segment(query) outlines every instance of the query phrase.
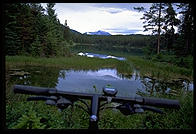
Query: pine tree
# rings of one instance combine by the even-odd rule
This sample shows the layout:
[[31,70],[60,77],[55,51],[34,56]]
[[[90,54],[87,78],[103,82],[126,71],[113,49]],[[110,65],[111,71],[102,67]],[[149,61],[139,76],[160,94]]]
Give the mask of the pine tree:
[[45,18],[45,23],[47,27],[47,31],[44,37],[45,49],[45,55],[47,56],[54,55],[52,56],[56,55],[57,44],[57,40],[58,40],[56,35],[57,35],[56,33],[58,32],[56,28],[55,21],[57,21],[55,11],[53,8],[55,4],[53,3],[48,3],[46,9],[47,13],[47,17],[45,17],[46,19]]
[[182,3],[176,6],[182,10],[180,13],[181,14],[182,14],[181,18],[182,22],[180,26],[179,25],[179,30],[180,34],[184,37],[184,51],[183,49],[184,55],[192,54],[193,56],[193,45],[194,41],[193,43],[194,33],[194,20],[193,9],[193,5],[190,3]]
[[161,30],[163,26],[164,22],[164,16],[162,12],[163,12],[164,8],[164,4],[162,3],[153,3],[149,10],[150,11],[145,11],[143,7],[137,8],[133,8],[136,10],[140,11],[144,11],[143,17],[141,19],[145,21],[143,23],[146,25],[142,26],[145,28],[144,31],[152,31],[152,34],[157,34],[157,54],[159,54],[160,50],[160,38]]
[[23,4],[23,5],[20,10],[20,17],[19,15],[18,20],[20,27],[22,27],[21,31],[20,29],[20,34],[22,49],[22,53],[25,54],[30,54],[31,52],[31,45],[35,38],[35,28],[32,26],[34,26],[35,18],[32,13],[31,11],[31,7],[30,9],[29,4]]
[[33,37],[34,39],[31,45],[32,49],[32,50],[31,54],[37,56],[38,56],[42,55],[43,51],[43,41],[42,43],[43,37],[45,34],[46,27],[43,20],[44,12],[44,10],[40,3],[29,3],[30,9],[31,7],[31,12],[34,17],[34,22],[32,26],[34,30],[34,34]]
[[5,16],[4,20],[5,24],[5,50],[7,55],[16,55],[20,53],[21,47],[21,41],[19,36],[20,34],[19,32],[21,28],[18,23],[17,20],[18,16],[20,16],[19,8],[21,4],[17,3],[18,4],[5,4],[5,8],[4,12]]
[[177,15],[171,3],[167,3],[165,5],[166,7],[165,11],[164,11],[166,15],[165,16],[164,26],[163,29],[165,30],[165,34],[167,46],[168,51],[170,51],[172,48],[173,43],[175,38],[174,39],[175,35],[174,37],[175,31],[174,26],[178,26],[180,24],[180,20],[176,18]]

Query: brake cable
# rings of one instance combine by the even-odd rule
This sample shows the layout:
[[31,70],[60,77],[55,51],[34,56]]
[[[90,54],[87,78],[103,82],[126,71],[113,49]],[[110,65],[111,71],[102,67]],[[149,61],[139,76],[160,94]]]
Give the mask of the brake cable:
[[[86,101],[85,101],[82,99],[78,98],[79,101],[86,105],[86,106],[88,110],[89,112],[90,110],[90,108]],[[86,109],[85,108],[85,110],[86,110]]]

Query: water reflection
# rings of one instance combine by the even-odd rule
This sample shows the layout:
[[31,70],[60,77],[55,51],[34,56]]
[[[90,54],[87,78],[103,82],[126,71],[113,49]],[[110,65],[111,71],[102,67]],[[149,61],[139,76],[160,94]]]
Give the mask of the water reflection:
[[182,79],[169,81],[167,80],[160,80],[152,78],[141,77],[141,79],[140,79],[143,85],[143,88],[138,90],[137,94],[144,93],[151,95],[161,94],[164,95],[162,94],[167,94],[178,95],[180,92],[185,91],[192,91],[193,89],[193,83],[187,80]]
[[81,53],[76,54],[80,56],[85,56],[93,58],[94,57],[101,58],[102,59],[106,59],[111,58],[123,61],[126,60],[124,57],[118,57],[110,55],[99,54],[91,53],[85,53],[79,52]]
[[[46,87],[51,87],[49,88],[55,87],[58,81],[57,82],[59,75],[59,69],[58,69],[51,67],[50,68],[46,67],[42,67],[36,66],[37,67],[28,66],[24,66],[23,69],[25,72],[29,72],[30,74],[31,75],[16,76],[12,76],[10,80],[11,83],[25,85],[37,86]],[[10,72],[11,74],[14,72]]]
[[[176,94],[182,90],[188,91],[189,90],[193,90],[193,82],[186,80],[180,79],[171,81],[167,80],[160,80],[148,77],[140,76],[139,70],[134,70],[130,73],[126,74],[120,73],[115,69],[111,69],[87,70],[61,70],[57,68],[41,67],[25,67],[24,71],[30,72],[30,75],[18,76],[11,76],[10,82],[17,84],[46,87],[56,88],[59,90],[79,92],[102,93],[102,87],[109,84],[118,89],[118,96],[131,96],[140,95],[143,93],[151,95],[160,94]],[[92,87],[96,86],[97,91]]]
[[[133,80],[133,79],[131,76],[130,78],[126,77],[122,77],[123,75],[118,73],[116,69],[101,69],[97,71],[93,71],[91,70],[87,71],[65,70],[61,70],[59,73],[61,77],[58,78],[58,83],[56,87],[59,90],[86,92],[91,92],[91,93],[95,92],[93,86],[96,86],[97,90],[96,92],[98,93],[102,93],[102,88],[106,85],[111,85],[118,89],[118,95],[123,96],[131,96],[136,94],[136,92],[137,88],[141,87],[140,82],[138,81]],[[67,77],[62,77],[62,76],[66,76]]]

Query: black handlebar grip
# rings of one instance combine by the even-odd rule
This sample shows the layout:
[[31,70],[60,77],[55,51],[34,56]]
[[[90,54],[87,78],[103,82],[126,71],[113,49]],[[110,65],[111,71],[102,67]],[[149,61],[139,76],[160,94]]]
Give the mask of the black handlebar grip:
[[51,90],[52,91],[55,92],[56,90],[57,89],[50,88],[36,87],[30,86],[18,85],[14,85],[13,89],[14,93],[28,94],[37,95],[50,95]]
[[144,97],[143,99],[144,105],[150,105],[163,107],[174,108],[180,108],[180,104],[178,100],[165,99],[159,98],[146,98]]

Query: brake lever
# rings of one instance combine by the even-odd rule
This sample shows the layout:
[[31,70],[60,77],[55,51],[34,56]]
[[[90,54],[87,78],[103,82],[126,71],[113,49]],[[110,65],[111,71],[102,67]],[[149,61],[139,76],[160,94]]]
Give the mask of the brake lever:
[[119,109],[121,113],[127,116],[128,115],[134,114],[135,112],[135,111],[132,106],[128,103],[126,103],[121,105],[120,105],[115,108],[118,109]]
[[160,114],[164,114],[165,113],[161,110],[157,108],[150,106],[140,106],[145,110],[149,110]]
[[129,115],[137,113],[142,113],[146,110],[152,111],[160,114],[164,114],[164,112],[157,108],[151,106],[147,106],[143,105],[142,106],[138,104],[134,104],[126,103],[121,105],[120,105],[115,108],[118,109],[122,112],[120,113],[123,113],[125,115]]
[[64,97],[61,97],[60,95],[60,99],[57,100],[56,105],[58,108],[62,110],[67,108],[69,105],[73,105],[73,103],[69,100]]
[[57,100],[58,98],[55,96],[50,96],[48,100],[46,100],[45,104],[50,105],[56,106]]

